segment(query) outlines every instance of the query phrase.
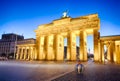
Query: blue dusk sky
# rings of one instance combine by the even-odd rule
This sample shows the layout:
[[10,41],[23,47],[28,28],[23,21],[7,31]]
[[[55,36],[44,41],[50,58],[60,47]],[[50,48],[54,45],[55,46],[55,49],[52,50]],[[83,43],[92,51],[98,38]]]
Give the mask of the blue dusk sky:
[[[61,18],[62,14],[65,10],[68,10],[70,12],[67,14],[73,18],[77,17],[91,14],[98,13],[100,20],[100,34],[101,36],[114,35],[120,35],[120,1],[118,0],[0,0],[0,36],[4,33],[16,33],[21,35],[23,34],[25,38],[35,38],[35,34],[34,30],[37,29],[38,25],[44,24],[52,22],[52,20],[59,19]],[[88,48],[93,49],[93,47],[92,36],[89,36],[88,39]],[[79,45],[79,41],[77,37],[77,45]]]

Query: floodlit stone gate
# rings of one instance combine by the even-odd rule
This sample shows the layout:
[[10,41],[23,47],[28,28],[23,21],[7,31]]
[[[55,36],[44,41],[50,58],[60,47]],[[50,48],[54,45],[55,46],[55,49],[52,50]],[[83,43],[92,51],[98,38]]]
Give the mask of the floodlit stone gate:
[[36,44],[34,43],[36,43],[35,39],[31,38],[27,39],[25,39],[23,40],[17,41],[17,46],[16,57],[17,61],[18,59],[21,60],[37,60],[37,56],[38,58],[36,51]]
[[56,20],[55,20],[48,24],[44,24],[39,26],[38,29],[35,30],[36,34],[36,47],[38,56],[37,59],[42,60],[64,60],[64,38],[67,38],[67,60],[71,60],[72,61],[76,60],[76,36],[79,36],[80,38],[80,54],[79,56],[80,60],[85,61],[87,61],[87,42],[86,38],[87,36],[92,34],[93,35],[94,53],[94,61],[98,61],[100,60],[99,57],[99,40],[98,40],[100,36],[99,32],[98,32],[100,28],[100,20],[98,16],[98,14],[93,14],[91,15],[83,16],[75,18],[73,18],[65,16],[63,18]]
[[[100,37],[99,28],[100,30],[100,20],[98,16],[98,14],[93,14],[85,16],[78,17],[76,18],[72,18],[66,15],[66,13],[64,13],[62,18],[57,20],[55,20],[50,23],[41,25],[35,30],[36,34],[36,41],[35,43],[35,39],[24,40],[19,42],[21,43],[16,46],[18,47],[17,48],[16,59],[25,60],[44,60],[51,61],[49,60],[58,61],[63,61],[64,59],[64,38],[67,38],[67,55],[66,59],[70,61],[74,61],[77,60],[76,49],[76,36],[78,36],[81,38],[79,39],[80,45],[79,56],[78,56],[81,61],[87,61],[87,36],[89,35],[93,35],[94,57],[94,61],[105,62],[106,59],[111,62],[120,63],[120,35],[110,36],[104,36]],[[22,43],[21,42],[25,42],[26,40],[28,43]],[[29,42],[31,40],[30,44]],[[105,49],[106,46],[106,51]]]
[[[100,56],[99,56],[101,61],[104,62],[105,60],[106,59],[111,62],[118,63],[120,63],[120,35],[115,35],[113,36],[106,36],[100,37]],[[106,47],[106,52],[105,49],[105,45]]]
[[36,48],[34,44],[28,44],[24,45],[17,45],[18,48],[17,49],[16,59],[25,60],[38,60],[36,59],[37,57],[36,52]]

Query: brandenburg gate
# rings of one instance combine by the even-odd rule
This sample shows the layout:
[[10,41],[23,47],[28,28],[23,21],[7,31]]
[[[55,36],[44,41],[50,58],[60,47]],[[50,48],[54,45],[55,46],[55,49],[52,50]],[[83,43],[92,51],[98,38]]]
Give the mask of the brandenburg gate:
[[[32,39],[20,41],[22,44],[17,44],[17,50],[16,59],[25,60],[38,60],[57,61],[61,61],[65,60],[64,47],[64,39],[67,38],[67,54],[66,59],[69,61],[73,61],[77,60],[78,57],[82,61],[87,61],[87,36],[89,35],[93,35],[94,57],[94,61],[98,62],[105,62],[106,59],[111,62],[118,63],[120,64],[120,35],[104,36],[100,37],[99,28],[100,30],[100,20],[98,16],[98,14],[93,14],[85,16],[78,17],[76,18],[72,18],[68,16],[67,17],[67,13],[63,13],[63,17],[59,19],[52,21],[51,23],[45,24],[38,26],[38,29],[35,30],[36,34],[36,42]],[[80,44],[79,51],[79,57],[78,55],[77,57],[76,41],[76,37],[77,35],[80,39],[79,40]],[[31,41],[31,43],[22,43],[23,42],[28,42],[26,41]],[[106,51],[105,49],[106,46]]]
[[64,60],[64,38],[67,38],[67,60],[73,61],[76,60],[76,36],[79,36],[80,38],[80,53],[79,57],[81,61],[87,61],[87,36],[89,35],[93,35],[94,53],[94,61],[99,61],[99,44],[99,40],[98,40],[100,36],[99,32],[100,26],[100,20],[98,16],[98,14],[93,14],[85,16],[78,17],[76,18],[72,18],[68,16],[64,13],[63,17],[61,19],[55,20],[50,23],[41,25],[35,30],[36,34],[36,43],[37,55],[37,59],[42,60],[58,60],[56,61]]

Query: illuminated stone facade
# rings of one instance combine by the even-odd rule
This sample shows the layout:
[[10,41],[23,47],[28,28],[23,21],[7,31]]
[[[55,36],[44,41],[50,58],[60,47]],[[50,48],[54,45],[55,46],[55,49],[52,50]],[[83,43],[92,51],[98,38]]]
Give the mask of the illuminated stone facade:
[[17,44],[17,48],[16,59],[25,60],[37,60],[37,55],[36,50],[35,39],[31,38],[29,39],[25,39],[21,41],[18,41]]
[[118,63],[120,64],[120,35],[115,35],[117,36],[105,36],[100,38],[100,61],[103,62],[105,61],[105,53],[104,55],[105,51],[104,49],[106,45],[106,59],[111,62]]
[[81,16],[83,17],[73,18],[67,17],[56,20],[48,24],[40,25],[36,31],[35,29],[36,35],[36,45],[37,53],[39,57],[37,58],[40,60],[55,60],[59,61],[60,60],[64,60],[64,38],[67,38],[67,60],[75,61],[76,59],[76,36],[79,36],[80,38],[80,55],[79,57],[81,61],[87,61],[87,44],[86,46],[87,41],[86,38],[87,36],[92,34],[94,39],[94,59],[95,61],[99,61],[98,46],[98,40],[100,36],[98,31],[100,28],[100,19],[98,18],[98,14],[91,14],[93,15]]
[[[106,55],[106,57],[109,61],[117,63],[120,63],[120,36],[112,36],[100,37],[99,28],[100,30],[100,20],[98,16],[98,14],[90,14],[92,15],[83,16],[75,18],[72,18],[66,15],[60,19],[52,21],[51,23],[38,26],[38,29],[35,30],[36,34],[36,43],[34,44],[26,44],[18,45],[18,49],[22,49],[21,50],[21,52],[19,52],[20,50],[17,51],[17,54],[16,59],[19,59],[38,60],[57,61],[61,61],[65,60],[64,55],[64,38],[67,38],[67,55],[66,59],[70,61],[74,61],[77,60],[76,53],[76,36],[79,36],[80,38],[79,56],[78,56],[81,61],[86,61],[88,60],[87,55],[87,36],[89,35],[93,35],[94,57],[94,61],[99,62],[105,62],[105,55]],[[105,53],[104,49],[104,46],[106,46],[107,50]],[[28,49],[30,50],[27,51],[27,48]],[[23,50],[24,48],[25,50]],[[107,54],[105,54],[106,52]]]

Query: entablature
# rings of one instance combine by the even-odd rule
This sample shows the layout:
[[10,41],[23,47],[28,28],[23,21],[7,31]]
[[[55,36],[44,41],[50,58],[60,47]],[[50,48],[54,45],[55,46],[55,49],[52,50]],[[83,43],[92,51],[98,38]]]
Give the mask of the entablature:
[[115,41],[120,40],[120,35],[113,35],[109,36],[104,36],[100,37],[100,40],[103,41]]
[[35,29],[36,34],[40,35],[55,34],[59,33],[73,31],[74,30],[78,30],[93,29],[98,29],[99,31],[100,27],[100,19],[99,19],[97,14],[93,14],[93,15],[84,16],[76,18],[72,18],[68,17],[69,18],[64,18],[56,20],[55,19],[52,23],[48,24],[40,25],[36,31]]

